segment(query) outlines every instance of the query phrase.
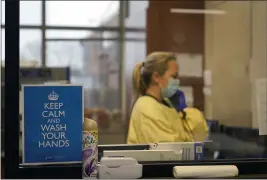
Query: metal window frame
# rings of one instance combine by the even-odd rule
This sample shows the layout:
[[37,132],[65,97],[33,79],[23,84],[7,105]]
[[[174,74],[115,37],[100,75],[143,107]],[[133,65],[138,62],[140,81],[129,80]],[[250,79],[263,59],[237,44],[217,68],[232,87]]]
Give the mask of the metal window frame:
[[[99,32],[107,31],[114,32],[118,32],[120,31],[120,27],[114,27],[100,26],[96,27],[88,26],[74,26],[76,27],[70,26],[54,26],[44,25],[46,26],[38,25],[20,25],[19,28],[22,29],[36,29],[53,30],[68,30],[83,31],[85,30]],[[146,32],[146,30],[145,28],[131,27],[125,27],[125,32],[131,32],[142,33]],[[2,23],[1,28],[5,28],[6,25]]]
[[[86,31],[103,32],[107,31],[112,32],[116,32],[119,34],[120,30],[121,31],[120,27],[107,27],[103,26],[99,27],[89,27],[84,26],[84,27],[58,26],[46,26],[45,21],[44,15],[45,11],[45,2],[42,7],[42,25],[21,25],[20,24],[19,29],[28,30],[41,30],[41,65],[44,66],[46,65],[46,42],[51,41],[78,41],[77,37],[73,39],[61,38],[46,38],[46,30],[59,30],[63,31],[67,30],[74,31]],[[121,41],[120,40],[119,36],[118,38],[85,38],[79,40],[83,41],[118,41],[116,40]],[[146,32],[145,28],[127,27],[124,29],[125,33],[129,32],[140,33],[144,33]],[[139,42],[143,42],[147,39],[139,38],[127,38],[126,36],[125,41]],[[1,28],[4,29],[6,28],[6,25],[1,24]]]
[[[78,41],[82,42],[99,41],[120,41],[120,38],[47,38],[46,41],[47,42],[61,41],[74,42]],[[143,38],[125,38],[125,42],[129,41],[136,42],[144,42],[147,40]]]
[[[81,31],[88,30],[86,31],[102,32],[107,31],[121,33],[122,27],[121,29],[121,24],[120,17],[119,20],[119,26],[115,27],[100,26],[96,27],[90,26],[52,26],[46,25],[46,2],[47,1],[43,0],[41,2],[41,25],[33,25],[29,24],[19,25],[19,29],[29,29],[34,30],[32,29],[37,29],[41,30],[41,66],[46,66],[46,42],[49,41],[59,41],[61,40],[56,40],[59,38],[51,39],[47,39],[46,36],[46,30],[68,30]],[[146,32],[145,28],[131,27],[125,27],[123,23],[123,31],[126,32],[144,33]],[[125,12],[123,16],[123,21],[124,21],[128,14],[129,8],[129,2],[125,2],[122,8],[120,7],[120,10],[123,9]],[[103,41],[101,40],[114,41],[119,40],[120,42],[121,37],[117,39],[93,39],[83,40],[82,38],[82,41],[91,41],[89,40],[96,41]],[[144,39],[126,38],[125,41],[143,42],[146,40]],[[6,24],[1,24],[1,28],[5,28]],[[65,40],[65,39],[61,41],[72,41],[74,40]],[[122,16],[120,11],[119,13],[119,17],[121,16]]]

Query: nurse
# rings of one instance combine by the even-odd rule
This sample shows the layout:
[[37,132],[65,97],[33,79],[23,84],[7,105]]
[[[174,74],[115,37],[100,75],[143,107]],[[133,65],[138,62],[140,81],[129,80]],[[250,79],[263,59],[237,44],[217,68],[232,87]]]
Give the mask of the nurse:
[[[133,72],[133,88],[135,100],[131,114],[127,140],[127,144],[141,144],[161,142],[191,142],[196,140],[194,134],[194,126],[192,126],[186,122],[187,120],[183,118],[183,114],[176,111],[169,99],[171,97],[177,92],[179,88],[178,67],[175,54],[167,52],[154,52],[147,57],[147,60],[136,65]],[[200,111],[192,110],[193,114],[189,112],[190,120],[199,119],[195,122],[205,121]]]

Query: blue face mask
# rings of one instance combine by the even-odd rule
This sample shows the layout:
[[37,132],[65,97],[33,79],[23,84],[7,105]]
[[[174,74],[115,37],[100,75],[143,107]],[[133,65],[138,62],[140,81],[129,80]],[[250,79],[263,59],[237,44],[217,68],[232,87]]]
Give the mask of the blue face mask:
[[178,79],[169,78],[168,82],[168,86],[164,88],[161,88],[161,91],[163,98],[169,98],[171,97],[178,91],[180,83],[180,80]]

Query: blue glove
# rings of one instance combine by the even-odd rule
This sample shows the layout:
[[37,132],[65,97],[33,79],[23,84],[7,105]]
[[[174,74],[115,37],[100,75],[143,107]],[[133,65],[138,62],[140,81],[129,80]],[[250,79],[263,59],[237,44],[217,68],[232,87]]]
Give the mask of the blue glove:
[[184,93],[182,92],[184,91],[178,90],[170,99],[170,100],[175,108],[176,108],[177,111],[181,111],[185,108],[187,107]]

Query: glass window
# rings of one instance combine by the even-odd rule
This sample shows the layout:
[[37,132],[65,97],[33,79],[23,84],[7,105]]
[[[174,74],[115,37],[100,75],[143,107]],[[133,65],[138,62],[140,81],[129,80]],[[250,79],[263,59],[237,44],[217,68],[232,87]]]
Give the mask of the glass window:
[[127,38],[132,39],[137,39],[142,40],[142,38],[145,42],[146,34],[145,32],[126,32],[125,35],[126,40]]
[[[264,136],[259,136],[266,125],[267,120],[266,117],[266,71],[266,54],[267,16],[266,1],[234,1],[212,2],[206,1],[206,15],[204,30],[205,36],[204,43],[205,55],[204,62],[205,66],[204,77],[206,87],[203,92],[205,97],[205,116],[210,120],[216,120],[224,128],[216,129],[212,129],[209,138],[220,145],[220,155],[219,159],[224,158],[253,158],[266,157],[266,151],[264,152],[266,146],[263,142]],[[185,31],[186,41],[192,41],[195,45],[200,46],[197,42],[197,32],[193,30],[193,23],[192,28]],[[198,21],[196,16],[195,21]],[[188,17],[188,23],[190,22]]]
[[46,1],[46,24],[52,26],[93,26],[95,27],[100,25],[111,26],[118,26],[118,18],[117,20],[119,5],[119,1]]
[[[41,31],[39,30],[31,30],[27,29],[29,30],[20,30],[20,60],[25,62],[26,61],[36,61],[39,65],[41,62]],[[2,29],[2,35],[1,39],[2,43],[2,60],[5,60],[5,29]]]
[[[112,32],[107,31],[103,32],[103,38],[110,39],[118,39],[119,37],[118,38],[118,33],[116,32]],[[105,40],[103,41],[103,45],[106,49],[107,48],[113,44],[116,43],[112,40]]]
[[80,39],[88,37],[92,34],[92,31],[72,30],[46,30],[46,37],[47,39],[52,38],[57,38],[55,39],[59,38],[63,39],[65,38],[67,39],[72,38],[76,39],[74,38],[82,38]]
[[70,66],[72,70],[81,70],[83,66],[83,60],[84,62],[83,55],[83,47],[82,43],[78,41],[76,42],[70,42],[57,41],[53,42],[47,42],[46,45],[46,65],[50,67],[63,67]]
[[128,27],[133,27],[146,28],[146,17],[148,5],[149,4],[147,0],[143,1],[129,1],[129,15],[125,22],[125,25]]
[[[20,1],[20,24],[23,25],[41,25],[41,12],[42,6],[41,1],[37,1],[39,0],[35,1]],[[2,5],[2,24],[5,24],[5,1],[1,1]]]
[[41,30],[28,30],[30,29],[24,30],[20,30],[20,60],[27,61],[37,61],[39,65],[41,62],[41,46],[42,42],[41,37]]

